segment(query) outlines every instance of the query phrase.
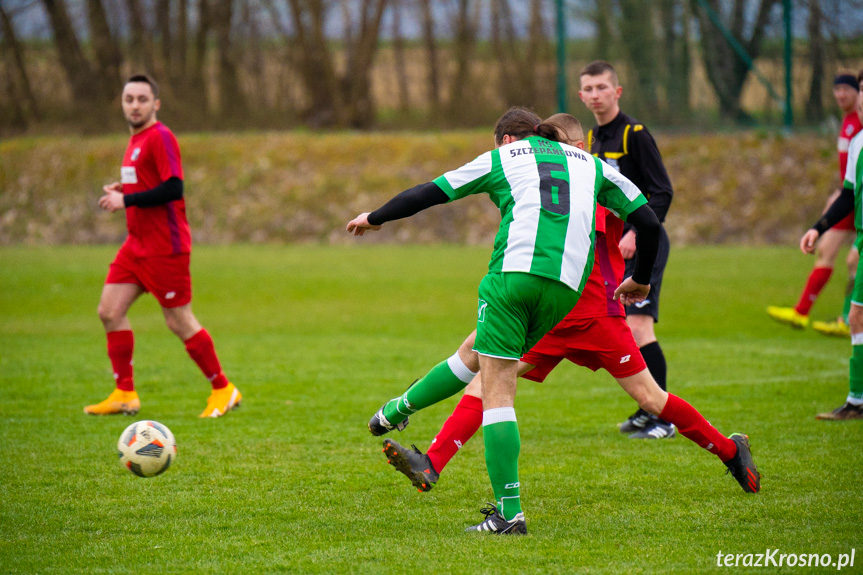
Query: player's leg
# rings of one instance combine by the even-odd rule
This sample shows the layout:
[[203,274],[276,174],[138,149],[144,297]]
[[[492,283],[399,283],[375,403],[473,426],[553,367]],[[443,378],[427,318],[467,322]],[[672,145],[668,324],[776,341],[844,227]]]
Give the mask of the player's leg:
[[414,446],[409,449],[390,439],[384,439],[383,450],[389,463],[408,478],[419,491],[429,491],[437,482],[443,469],[452,458],[477,432],[482,422],[481,378],[478,373],[471,381],[465,389],[463,396],[434,439],[426,454]]
[[477,374],[471,381],[466,388],[463,396],[430,445],[427,454],[435,470],[440,473],[455,455],[473,436],[480,428],[482,421],[483,404],[481,397],[481,375]]
[[475,349],[479,354],[482,379],[483,419],[482,423],[487,467],[495,498],[495,504],[483,510],[487,519],[467,530],[505,534],[526,533],[526,525],[521,505],[518,460],[520,448],[520,436],[514,406],[520,358],[558,324],[577,303],[579,295],[560,282],[524,273],[487,274],[480,285],[479,292],[482,313],[478,316]]
[[[626,308],[626,321],[644,360],[654,379],[662,390],[667,390],[667,366],[664,353],[657,339],[654,328],[659,318],[659,307],[662,282],[670,251],[670,246],[667,234],[663,227],[658,254],[651,275],[651,292],[644,301]],[[645,411],[640,409],[619,425],[621,432],[638,434],[635,438],[650,438],[671,437],[675,434],[670,424],[654,416],[650,416],[645,421]],[[634,272],[634,260],[627,260],[627,277]]]
[[[84,407],[85,414],[102,415],[125,413],[130,414],[138,413],[140,407],[140,400],[134,388],[133,373],[133,363],[134,337],[127,314],[131,306],[145,290],[135,283],[106,283],[103,288],[97,310],[106,332],[108,356],[112,366],[116,387],[109,397],[101,402]],[[112,263],[112,270],[109,274],[109,280],[115,270]],[[131,282],[131,278],[126,279]]]
[[[482,355],[480,360],[482,377],[483,413],[483,432],[485,447],[487,468],[497,507],[497,517],[502,517],[506,523],[515,526],[524,524],[524,517],[521,506],[518,470],[518,461],[520,449],[520,436],[514,406],[514,402],[517,384],[517,360]],[[491,515],[487,520],[476,526],[472,530],[500,531],[507,528],[503,522],[496,522]]]
[[198,417],[219,417],[242,404],[242,395],[224,374],[211,336],[202,326],[193,313],[191,308],[192,290],[188,255],[144,258],[143,264],[146,274],[147,288],[159,301],[167,326],[184,344],[187,352],[211,384],[211,393],[208,398],[206,408]]
[[849,322],[849,316],[852,303],[852,297],[856,280],[857,269],[860,261],[860,252],[856,245],[852,245],[846,257],[846,263],[848,271],[848,280],[846,286],[846,294],[843,307],[842,318],[847,326]]
[[808,316],[812,306],[832,275],[834,264],[840,248],[846,238],[845,232],[829,229],[819,238],[816,248],[816,261],[797,303],[793,308],[774,306],[769,306],[766,311],[770,317],[779,322],[795,328],[804,328],[808,326],[809,320]]
[[846,264],[848,271],[848,278],[842,312],[835,320],[829,321],[812,321],[812,328],[820,334],[841,337],[850,337],[850,332],[848,316],[850,312],[852,295],[855,283],[857,266],[859,261],[859,253],[853,244],[854,233],[853,226],[850,230],[831,228],[831,230],[844,234],[843,244],[845,240],[853,242],[847,254],[846,259]]
[[[667,366],[664,354],[654,332],[654,316],[637,313],[630,313],[626,319],[641,354],[652,376],[662,391],[667,389]],[[674,436],[674,430],[671,423],[663,420],[654,414],[647,415],[645,420],[645,410],[640,408],[634,414],[619,426],[622,433],[630,433],[633,439],[643,439],[669,438]]]
[[214,343],[209,333],[201,325],[193,313],[191,307],[191,302],[184,305],[173,307],[162,307],[167,327],[182,341],[188,354],[211,384],[211,393],[208,399],[206,409],[198,416],[202,418],[213,417],[219,417],[241,405],[242,395],[235,385],[229,382],[223,371],[215,349]]
[[[443,470],[450,461],[478,431],[482,423],[483,406],[481,396],[481,374],[477,374],[467,386],[461,399],[436,436],[425,454],[413,445],[410,450],[390,439],[384,440],[384,451],[390,464],[410,479],[412,484],[420,491],[429,491],[437,482]],[[538,368],[534,365],[519,360],[517,375],[521,376]],[[558,364],[561,358],[555,358],[554,365]],[[545,370],[541,368],[547,375],[552,366]],[[531,378],[541,382],[545,375],[541,379]]]
[[623,389],[646,411],[675,425],[681,434],[703,448],[718,456],[731,472],[745,491],[754,493],[760,491],[760,474],[752,461],[747,437],[736,433],[727,438],[715,428],[692,406],[684,400],[659,388],[647,369],[634,375],[616,379]]
[[418,411],[448,398],[464,389],[476,375],[479,369],[478,355],[472,349],[476,332],[472,332],[465,340],[454,354],[434,367],[421,379],[415,382],[401,395],[388,401],[374,414],[368,424],[370,432],[374,435],[380,436],[394,429],[401,431],[405,426],[409,416]]
[[863,419],[863,277],[861,273],[860,264],[858,264],[857,275],[858,280],[853,291],[851,309],[849,315],[849,323],[851,332],[852,350],[852,356],[850,360],[849,379],[849,393],[844,404],[831,412],[818,414],[815,418],[825,420],[836,420]]

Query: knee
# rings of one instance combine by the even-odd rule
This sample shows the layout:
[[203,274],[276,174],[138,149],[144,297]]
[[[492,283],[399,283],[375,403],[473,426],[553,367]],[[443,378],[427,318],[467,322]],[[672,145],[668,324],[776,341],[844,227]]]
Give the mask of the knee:
[[638,400],[639,407],[645,411],[658,416],[663,410],[665,403],[665,399],[660,395],[645,396],[642,400]]
[[479,354],[472,349],[474,340],[470,339],[464,342],[459,348],[458,353],[459,357],[469,370],[475,373],[480,370],[479,361]]
[[122,319],[123,315],[118,309],[103,302],[100,302],[97,308],[97,313],[104,326],[109,326],[118,322]]
[[641,409],[655,415],[659,415],[663,409],[667,400],[667,393],[660,388],[651,377],[649,380],[645,379],[643,383],[631,391],[631,395],[638,404]]
[[653,329],[653,316],[641,315],[636,316],[630,316],[627,320],[634,339],[638,347],[642,347],[656,340]]
[[166,315],[165,318],[166,325],[170,331],[176,334],[181,330],[181,322],[175,317],[170,315]]
[[852,333],[853,334],[863,333],[863,307],[853,304],[849,313],[849,326]]

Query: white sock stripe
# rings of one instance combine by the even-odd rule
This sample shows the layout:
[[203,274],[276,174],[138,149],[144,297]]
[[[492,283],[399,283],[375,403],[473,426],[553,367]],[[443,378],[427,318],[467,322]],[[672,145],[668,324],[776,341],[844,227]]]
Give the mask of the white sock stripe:
[[447,364],[455,376],[461,381],[468,384],[477,374],[469,369],[456,352],[456,353],[447,359]]
[[483,412],[483,416],[482,425],[485,426],[497,423],[512,421],[513,422],[517,421],[514,407],[501,407],[499,408],[492,408]]
[[851,339],[852,345],[863,345],[863,333],[852,333],[851,335]]

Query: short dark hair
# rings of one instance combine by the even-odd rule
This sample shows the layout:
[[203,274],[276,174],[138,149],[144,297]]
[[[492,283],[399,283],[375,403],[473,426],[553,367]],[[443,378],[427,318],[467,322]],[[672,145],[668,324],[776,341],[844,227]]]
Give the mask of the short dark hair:
[[124,84],[124,86],[129,83],[145,83],[149,85],[153,93],[154,99],[159,99],[159,88],[157,83],[153,79],[148,76],[144,74],[137,74],[139,75],[134,75],[128,78]]
[[610,63],[602,60],[596,60],[586,65],[580,72],[580,76],[588,75],[589,76],[598,76],[608,72],[610,73],[612,81],[615,85],[619,85],[619,80],[616,71]]
[[513,106],[502,115],[496,123],[494,134],[496,144],[501,145],[506,134],[519,139],[535,135],[551,140],[560,142],[564,139],[560,134],[557,126],[545,122],[533,111],[523,107]]
[[841,85],[846,85],[852,88],[856,91],[859,91],[859,79],[855,76],[854,72],[841,72],[835,76],[833,83],[834,87]]

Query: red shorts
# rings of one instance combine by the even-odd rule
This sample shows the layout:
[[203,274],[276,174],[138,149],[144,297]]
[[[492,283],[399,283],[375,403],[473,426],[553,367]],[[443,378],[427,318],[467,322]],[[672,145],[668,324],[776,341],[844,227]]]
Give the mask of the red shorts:
[[192,294],[189,266],[190,258],[189,254],[139,258],[130,253],[129,249],[123,245],[110,265],[105,284],[135,284],[156,297],[162,307],[169,308],[179,307],[190,303]]
[[853,212],[830,228],[839,231],[855,231],[855,217]]
[[535,381],[542,382],[558,363],[565,358],[574,363],[595,371],[602,367],[617,379],[637,374],[647,367],[623,316],[610,317],[591,318],[580,320],[566,320],[549,332],[530,350],[520,359],[525,362],[537,366],[522,377]]

